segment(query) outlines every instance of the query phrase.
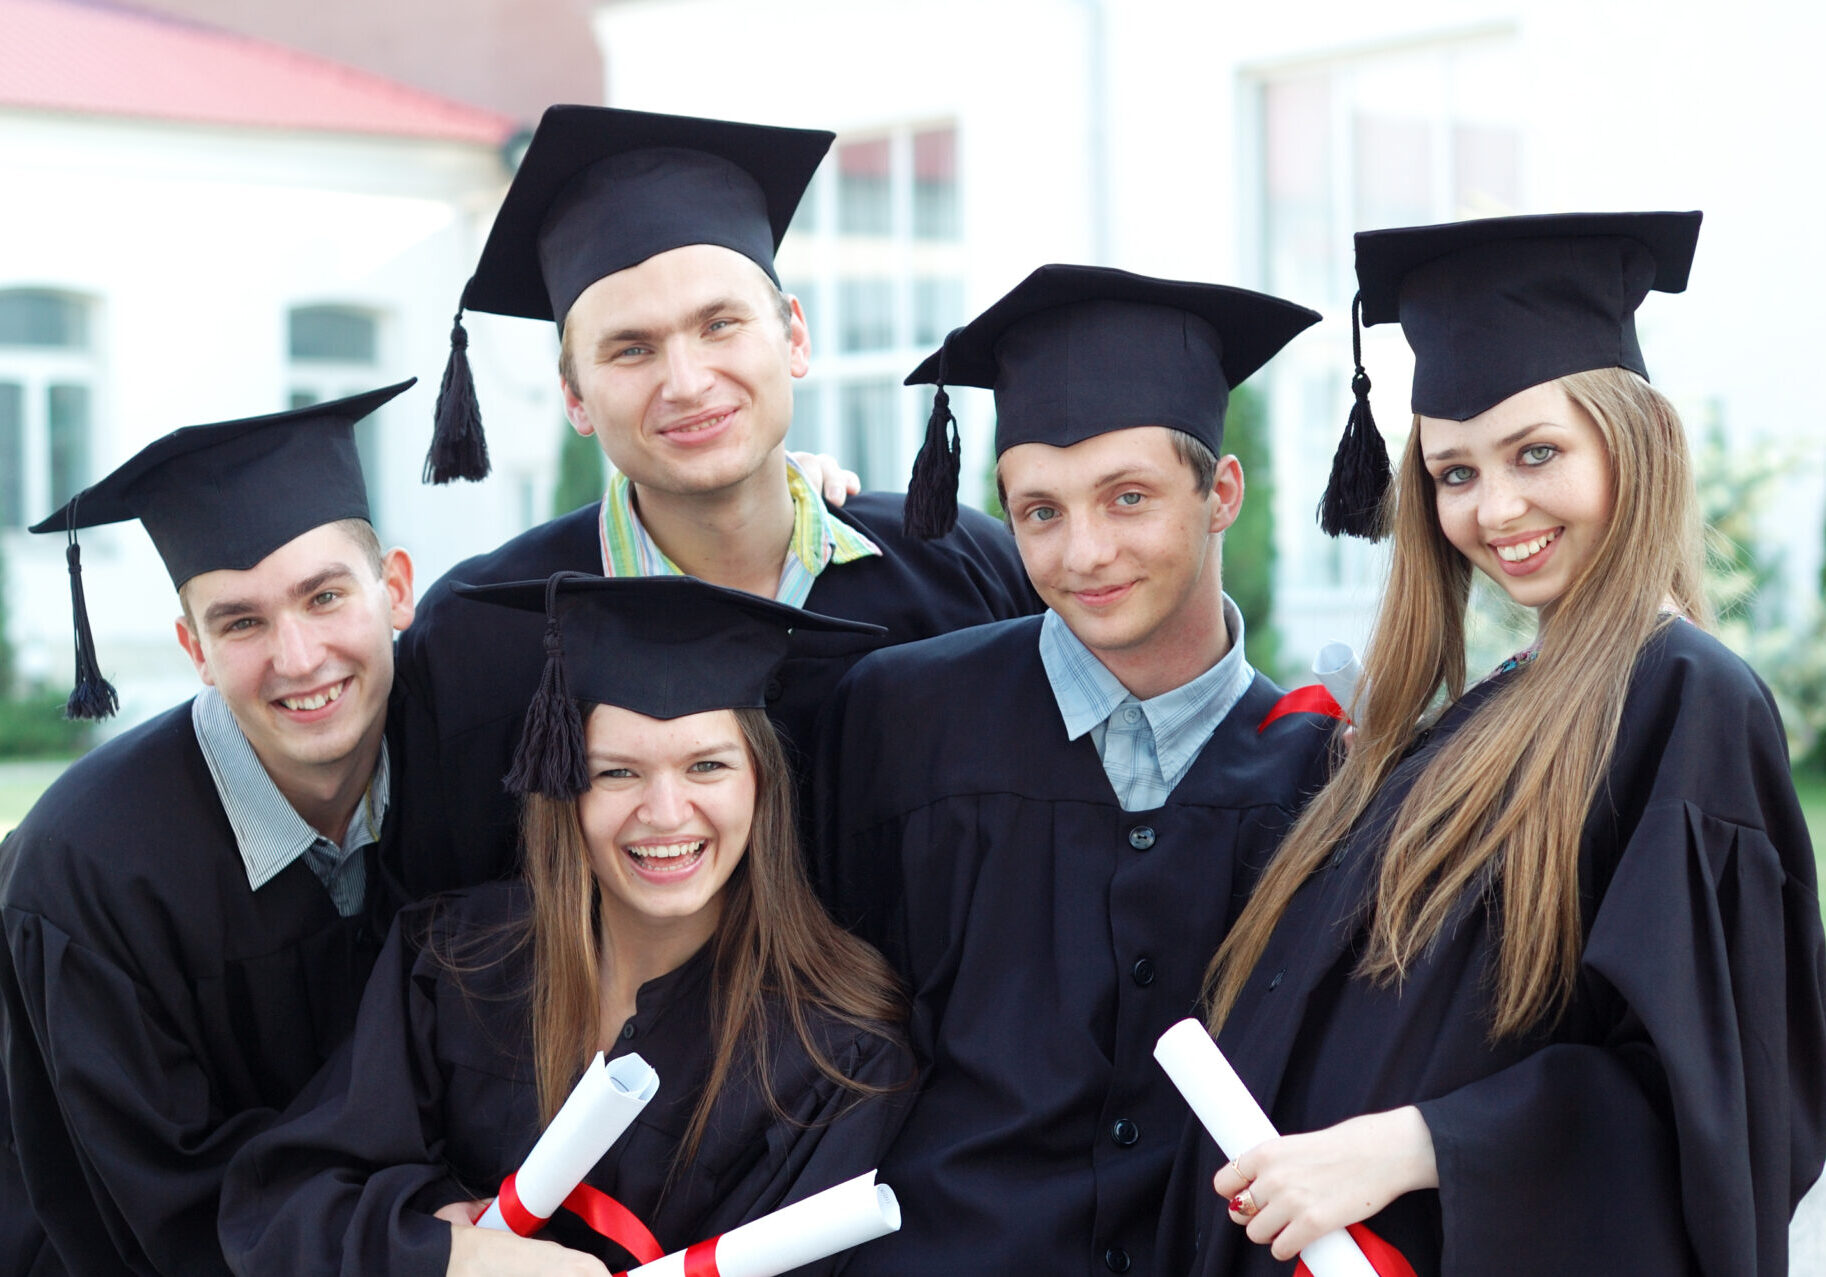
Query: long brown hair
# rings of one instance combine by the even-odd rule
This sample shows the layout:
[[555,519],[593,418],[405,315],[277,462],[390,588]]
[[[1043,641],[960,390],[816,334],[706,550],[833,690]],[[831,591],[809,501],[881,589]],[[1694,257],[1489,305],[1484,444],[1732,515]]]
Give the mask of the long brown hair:
[[[1560,1013],[1574,985],[1582,944],[1577,865],[1583,825],[1613,752],[1632,665],[1669,603],[1697,623],[1710,621],[1701,591],[1701,531],[1684,431],[1672,406],[1643,380],[1620,368],[1564,376],[1556,383],[1597,425],[1609,460],[1613,513],[1593,556],[1542,621],[1538,657],[1509,678],[1426,764],[1395,816],[1380,867],[1360,976],[1397,986],[1465,894],[1490,883],[1501,914],[1491,1038],[1515,1035]],[[1365,661],[1364,690],[1355,709],[1357,737],[1334,777],[1298,820],[1206,972],[1206,1001],[1211,1032],[1219,1030],[1295,893],[1329,858],[1389,778],[1442,688],[1449,704],[1466,690],[1465,617],[1472,568],[1447,540],[1439,524],[1432,478],[1423,465],[1417,418],[1385,513],[1394,532],[1389,578]]]
[[[862,1095],[879,1090],[846,1077],[825,1054],[809,1022],[814,1008],[857,1028],[876,1032],[906,1019],[905,1003],[897,981],[877,951],[838,928],[821,909],[807,881],[795,823],[792,778],[775,728],[759,708],[734,711],[756,774],[756,803],[746,852],[726,883],[714,944],[712,984],[714,1052],[711,1070],[681,1147],[680,1165],[694,1157],[721,1089],[737,1065],[752,1066],[771,1107],[784,1114],[771,1088],[767,1003],[784,1008],[800,1043],[817,1068],[838,1085]],[[529,920],[533,953],[533,1036],[541,1122],[549,1124],[595,1050],[602,1034],[598,932],[600,898],[574,800],[559,800],[528,794],[521,811],[525,874],[533,903]]]

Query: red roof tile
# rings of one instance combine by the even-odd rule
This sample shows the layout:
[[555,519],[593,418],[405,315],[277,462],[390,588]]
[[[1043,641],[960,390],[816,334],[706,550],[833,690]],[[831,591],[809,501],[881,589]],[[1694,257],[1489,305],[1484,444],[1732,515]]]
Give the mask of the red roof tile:
[[430,138],[496,144],[516,127],[511,118],[436,96],[320,57],[232,33],[86,0],[0,0],[0,106],[269,128]]

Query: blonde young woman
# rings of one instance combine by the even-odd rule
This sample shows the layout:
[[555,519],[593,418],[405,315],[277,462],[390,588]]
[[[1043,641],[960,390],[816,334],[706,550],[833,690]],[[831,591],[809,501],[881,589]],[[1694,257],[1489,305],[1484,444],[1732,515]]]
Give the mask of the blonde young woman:
[[[1774,703],[1753,672],[1703,630],[1699,530],[1684,434],[1671,405],[1647,384],[1632,315],[1649,289],[1682,290],[1699,226],[1697,213],[1531,216],[1358,235],[1363,321],[1399,320],[1415,352],[1414,426],[1388,502],[1336,475],[1330,502],[1393,531],[1392,572],[1367,657],[1354,746],[1270,863],[1208,973],[1209,1026],[1283,1134],[1224,1163],[1208,1138],[1188,1133],[1162,1237],[1180,1272],[1276,1274],[1315,1236],[1362,1220],[1420,1273],[1785,1273],[1787,1222],[1825,1157],[1826,1043],[1820,912],[1812,859]],[[1537,642],[1485,678],[1466,672],[1463,615],[1474,570],[1538,613]]]
[[611,579],[563,573],[546,582],[476,588],[473,595],[548,613],[546,680],[532,706],[510,786],[523,793],[524,878],[438,898],[401,915],[365,995],[354,1036],[278,1125],[251,1142],[228,1174],[220,1235],[239,1273],[596,1273],[632,1267],[635,1256],[562,1211],[537,1238],[479,1229],[472,1223],[527,1152],[595,1053],[639,1053],[660,1075],[658,1095],[586,1179],[640,1219],[664,1252],[682,1248],[873,1168],[898,1121],[912,1066],[899,1031],[903,1000],[881,957],[831,924],[807,887],[792,811],[793,778],[761,704],[797,632],[821,632],[826,644],[880,633],[683,577]]

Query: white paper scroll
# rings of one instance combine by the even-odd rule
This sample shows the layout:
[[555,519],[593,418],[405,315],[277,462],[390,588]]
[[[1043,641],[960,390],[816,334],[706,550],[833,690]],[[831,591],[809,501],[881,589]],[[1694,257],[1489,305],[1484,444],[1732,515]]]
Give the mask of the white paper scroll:
[[[773,1277],[900,1229],[901,1211],[890,1187],[875,1182],[876,1171],[871,1171],[724,1233],[714,1241],[714,1272],[717,1277]],[[685,1251],[678,1251],[630,1271],[625,1277],[682,1277],[687,1271]]]
[[[637,1054],[629,1054],[607,1064],[599,1051],[555,1117],[542,1134],[513,1178],[516,1191],[523,1206],[536,1218],[550,1218],[653,1097],[659,1086],[658,1073]],[[497,1201],[490,1205],[477,1226],[511,1232]]]
[[[1189,1104],[1193,1112],[1227,1157],[1236,1158],[1279,1134],[1200,1021],[1188,1018],[1175,1024],[1160,1037],[1153,1054]],[[1300,1255],[1314,1277],[1378,1277],[1375,1270],[1346,1231],[1338,1230],[1315,1239]]]
[[1350,645],[1342,642],[1329,642],[1321,648],[1312,665],[1312,672],[1345,712],[1350,715],[1363,668]]

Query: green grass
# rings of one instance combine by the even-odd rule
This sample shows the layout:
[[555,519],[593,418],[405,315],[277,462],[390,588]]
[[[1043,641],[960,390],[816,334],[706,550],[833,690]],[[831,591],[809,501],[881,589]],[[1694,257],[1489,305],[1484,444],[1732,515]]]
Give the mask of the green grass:
[[1795,776],[1796,787],[1812,840],[1818,873],[1817,881],[1826,881],[1826,776],[1813,774]]
[[44,790],[51,784],[67,765],[67,761],[40,762],[0,764],[0,836],[16,826]]

